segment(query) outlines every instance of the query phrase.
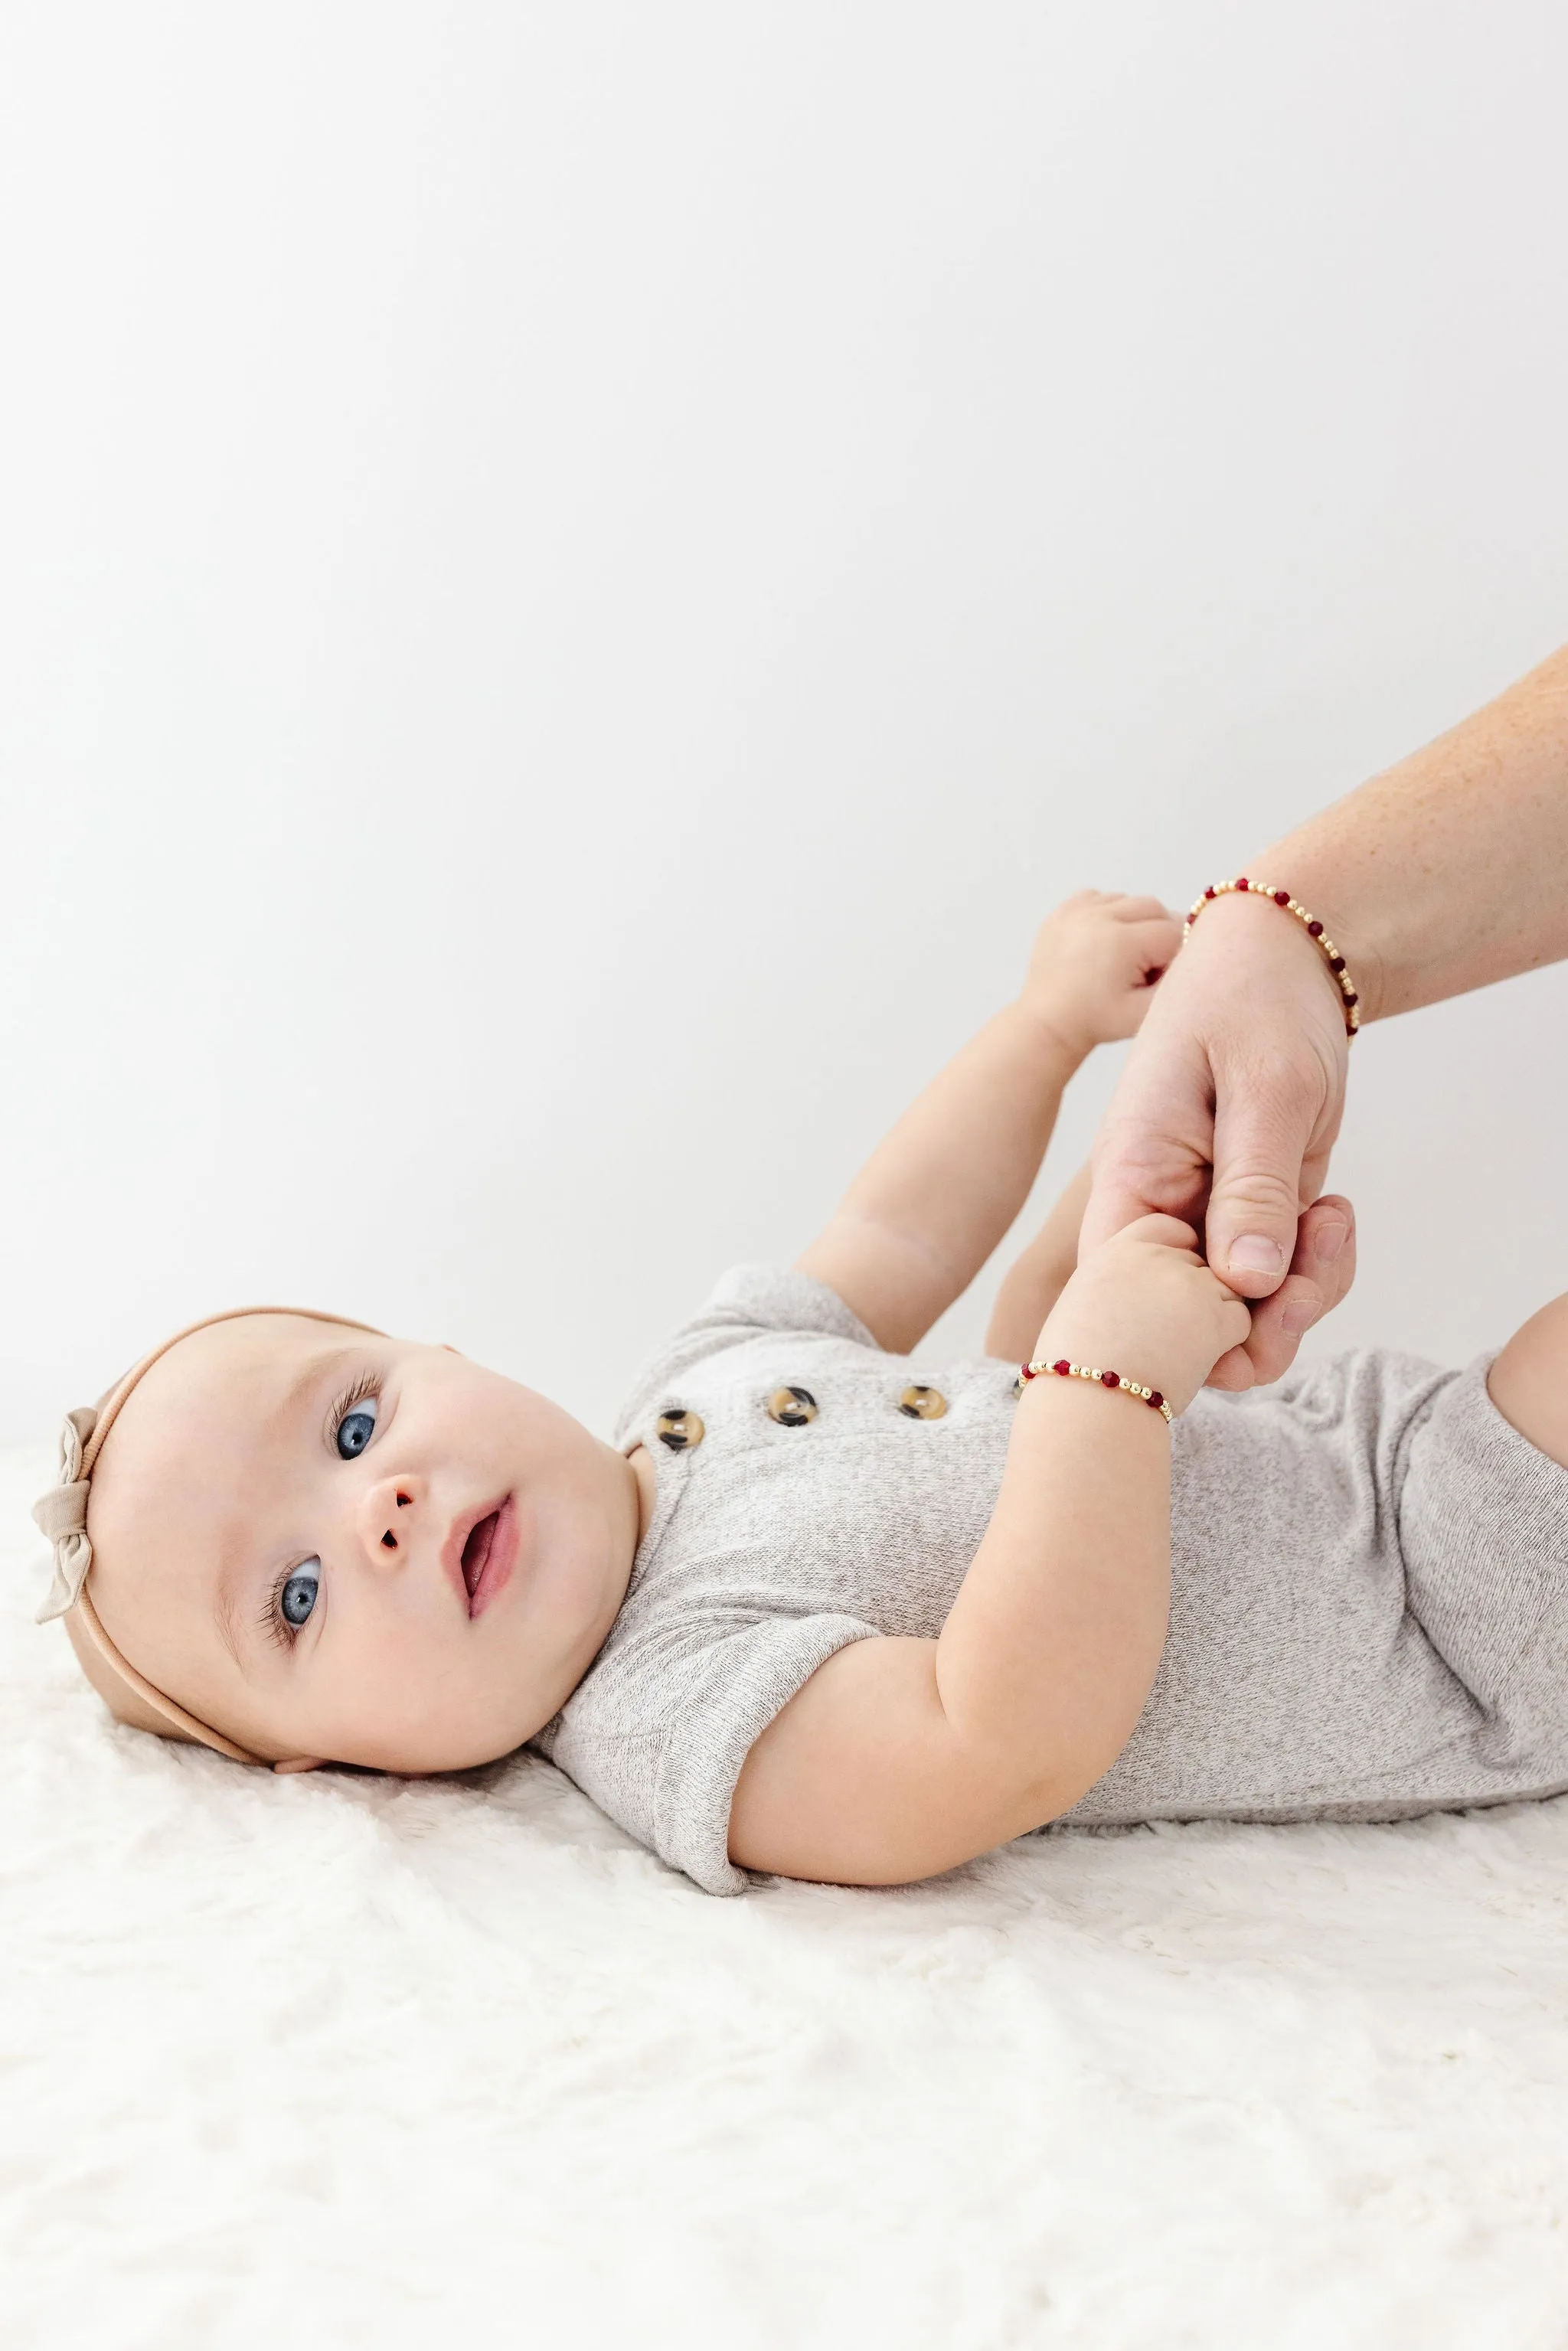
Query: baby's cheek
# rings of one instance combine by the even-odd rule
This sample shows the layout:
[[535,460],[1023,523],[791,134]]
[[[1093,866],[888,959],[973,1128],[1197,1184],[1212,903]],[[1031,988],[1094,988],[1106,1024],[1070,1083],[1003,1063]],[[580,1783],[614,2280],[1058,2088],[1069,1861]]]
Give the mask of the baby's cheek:
[[308,1676],[307,1714],[328,1750],[348,1761],[362,1760],[357,1752],[402,1728],[423,1709],[440,1670],[434,1645],[428,1637],[421,1641],[395,1624],[377,1623],[361,1615],[351,1625],[333,1624]]

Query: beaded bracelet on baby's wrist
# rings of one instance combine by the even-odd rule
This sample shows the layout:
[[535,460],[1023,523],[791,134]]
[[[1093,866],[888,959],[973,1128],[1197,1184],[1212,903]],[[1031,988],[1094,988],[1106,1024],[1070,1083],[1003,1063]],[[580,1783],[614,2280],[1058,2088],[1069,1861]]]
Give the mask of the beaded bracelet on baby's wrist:
[[1158,1412],[1168,1425],[1173,1419],[1172,1412],[1163,1395],[1113,1371],[1083,1366],[1063,1358],[1050,1362],[1042,1360],[1020,1364],[1020,1379],[1024,1384],[1048,1372],[1061,1377],[1074,1377],[1099,1384],[1110,1390],[1120,1390]]
[[1230,893],[1246,893],[1270,901],[1299,920],[1322,954],[1342,995],[1347,1036],[1354,1039],[1359,1029],[1358,994],[1345,967],[1345,960],[1325,933],[1323,925],[1298,903],[1288,890],[1270,887],[1241,876],[1207,887],[1189,911],[1183,931],[1184,945],[1198,914],[1208,902]]

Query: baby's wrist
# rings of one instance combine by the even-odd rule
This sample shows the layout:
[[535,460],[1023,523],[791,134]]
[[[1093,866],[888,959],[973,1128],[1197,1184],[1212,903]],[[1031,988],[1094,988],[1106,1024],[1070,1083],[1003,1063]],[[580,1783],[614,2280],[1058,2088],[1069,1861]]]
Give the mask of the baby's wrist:
[[1086,1030],[1082,1020],[1065,998],[1058,998],[1048,990],[1030,987],[1016,999],[1012,1009],[1032,1038],[1036,1051],[1055,1065],[1063,1081],[1076,1071],[1099,1040]]
[[1195,1385],[1184,1359],[1189,1351],[1173,1343],[1167,1312],[1141,1313],[1135,1295],[1107,1296],[1100,1284],[1075,1300],[1070,1280],[1042,1326],[1029,1361],[1054,1366],[1060,1361],[1098,1371],[1113,1370],[1132,1384],[1158,1393],[1178,1411],[1189,1399]]
[[1175,1418],[1175,1408],[1164,1392],[1111,1364],[1084,1362],[1063,1356],[1040,1355],[1020,1366],[1020,1381],[1026,1384],[1040,1380],[1060,1379],[1089,1384],[1123,1395],[1153,1410],[1168,1426]]
[[1064,1360],[1071,1365],[1113,1370],[1127,1379],[1168,1394],[1176,1367],[1155,1333],[1142,1333],[1134,1319],[1109,1315],[1062,1318],[1054,1311],[1041,1330],[1030,1357],[1030,1363],[1051,1364]]

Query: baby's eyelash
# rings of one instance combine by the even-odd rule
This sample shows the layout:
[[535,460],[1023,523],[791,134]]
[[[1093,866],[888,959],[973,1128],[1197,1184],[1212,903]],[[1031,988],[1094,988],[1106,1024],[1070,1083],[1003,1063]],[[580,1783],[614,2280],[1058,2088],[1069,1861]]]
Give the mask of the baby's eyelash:
[[298,1638],[298,1628],[289,1625],[282,1612],[282,1594],[288,1581],[298,1571],[302,1562],[295,1562],[281,1570],[272,1584],[258,1620],[262,1630],[276,1646],[287,1648],[293,1646]]
[[382,1383],[382,1374],[369,1370],[333,1398],[328,1409],[324,1425],[324,1441],[329,1450],[334,1447],[338,1426],[354,1405],[378,1394]]
[[[291,1577],[299,1571],[300,1561],[284,1566],[272,1583],[260,1614],[260,1625],[267,1636],[279,1646],[291,1647],[298,1639],[299,1628],[290,1625],[282,1612],[282,1594]],[[326,1413],[323,1433],[326,1445],[332,1448],[339,1426],[355,1405],[380,1393],[382,1374],[367,1370],[334,1397]]]

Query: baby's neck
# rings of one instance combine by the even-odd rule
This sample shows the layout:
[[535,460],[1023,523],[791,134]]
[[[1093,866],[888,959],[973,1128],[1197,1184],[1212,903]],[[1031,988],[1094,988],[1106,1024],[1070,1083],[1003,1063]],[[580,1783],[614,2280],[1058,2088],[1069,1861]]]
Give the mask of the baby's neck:
[[635,1546],[639,1547],[645,1537],[653,1515],[657,1496],[657,1479],[655,1466],[646,1447],[639,1444],[627,1458],[637,1486],[637,1512]]

